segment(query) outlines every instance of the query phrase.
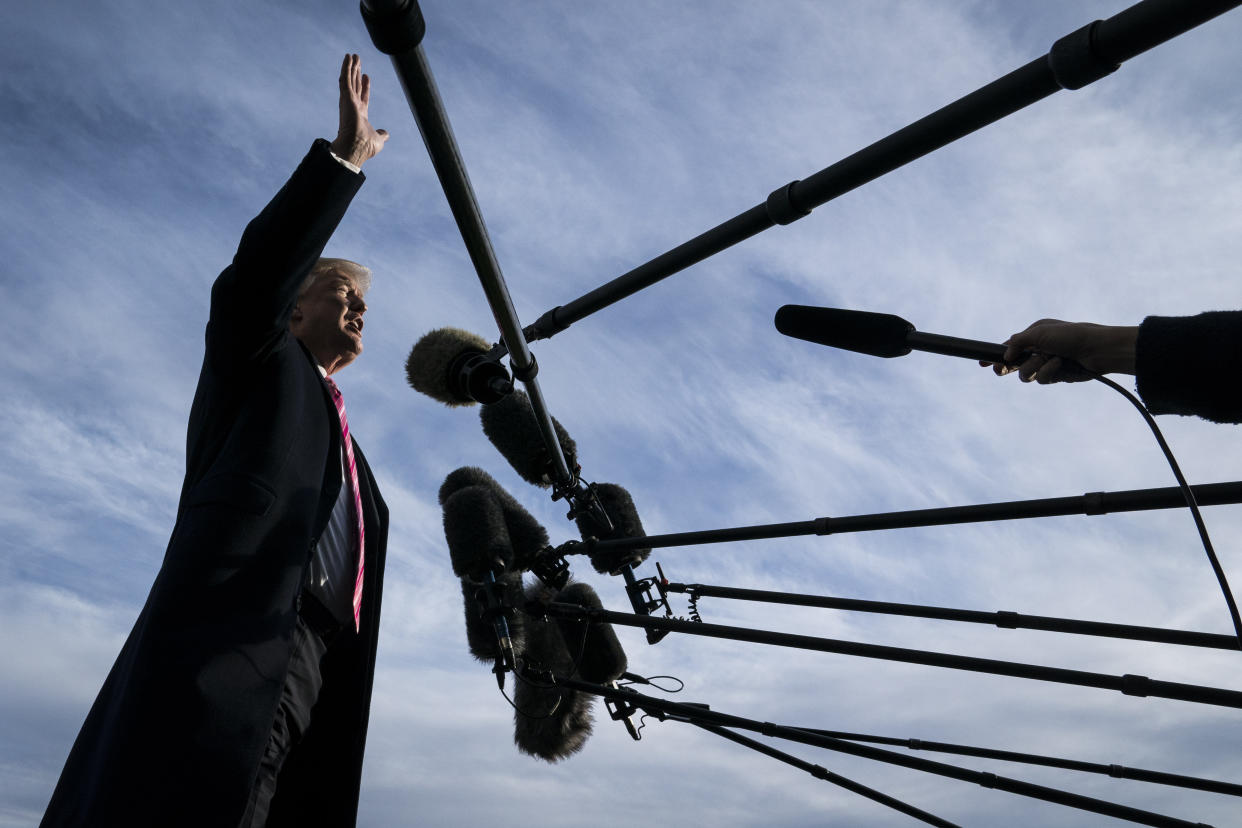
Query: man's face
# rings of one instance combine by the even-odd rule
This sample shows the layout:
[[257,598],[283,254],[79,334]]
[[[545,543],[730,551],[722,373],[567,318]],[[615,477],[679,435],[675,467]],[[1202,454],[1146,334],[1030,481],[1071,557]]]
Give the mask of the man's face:
[[352,362],[362,351],[363,316],[367,307],[352,277],[338,271],[320,277],[297,301],[290,324],[291,333],[304,343],[330,374]]

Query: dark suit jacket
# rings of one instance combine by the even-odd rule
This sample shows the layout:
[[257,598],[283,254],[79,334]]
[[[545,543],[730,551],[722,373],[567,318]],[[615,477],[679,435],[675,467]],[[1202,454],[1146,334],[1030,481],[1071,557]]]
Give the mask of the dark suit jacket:
[[1140,326],[1136,349],[1136,387],[1150,411],[1155,414],[1195,415],[1221,423],[1242,423],[1242,311],[1211,311],[1188,317],[1147,317]]
[[[235,826],[242,815],[272,723],[290,657],[297,601],[314,545],[324,529],[340,489],[340,431],[333,403],[308,351],[287,331],[297,288],[322,251],[363,180],[332,159],[325,141],[317,141],[285,186],[245,231],[235,259],[213,284],[205,357],[189,421],[186,474],[176,524],[152,590],[74,745],[43,821],[44,826]],[[284,772],[268,825],[354,825],[376,649],[388,514],[365,459],[355,444],[366,531],[366,570],[360,635],[342,635],[323,661],[324,687],[305,741]]]

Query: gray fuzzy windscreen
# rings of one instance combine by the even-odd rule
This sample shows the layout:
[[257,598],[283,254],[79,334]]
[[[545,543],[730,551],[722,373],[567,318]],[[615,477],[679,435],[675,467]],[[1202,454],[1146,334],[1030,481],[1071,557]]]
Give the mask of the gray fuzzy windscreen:
[[461,467],[450,473],[440,488],[438,497],[442,506],[456,491],[473,486],[486,486],[493,491],[502,510],[508,535],[512,545],[512,566],[519,570],[529,569],[540,551],[550,544],[547,530],[506,490],[487,472],[477,467]]
[[[605,622],[568,619],[557,620],[564,641],[571,655],[577,657],[577,671],[582,680],[598,684],[605,684],[621,677],[628,667],[627,658],[612,625]],[[604,609],[597,592],[589,585],[583,582],[575,582],[566,586],[556,598],[557,602],[583,606],[589,609]]]
[[[541,686],[532,679],[519,680],[514,694],[515,716],[514,742],[521,752],[551,762],[558,762],[581,750],[592,732],[593,720],[590,709],[594,696],[558,687]],[[526,629],[526,646],[523,657],[528,672],[549,671],[555,675],[572,676],[576,674],[575,653],[571,654],[557,623],[549,619],[530,622]],[[528,598],[537,599],[544,590],[539,586],[533,586],[528,592]]]
[[461,407],[475,405],[474,401],[462,400],[450,392],[448,370],[455,358],[467,351],[489,352],[491,346],[485,339],[471,332],[451,327],[445,327],[431,331],[420,338],[412,348],[405,365],[407,381],[415,389],[450,407]]
[[[547,488],[552,482],[550,457],[528,396],[520,391],[515,391],[500,401],[481,407],[480,417],[484,433],[522,478],[533,485]],[[553,426],[569,469],[577,467],[577,446],[557,420],[552,419]]]
[[513,550],[500,503],[493,490],[485,486],[471,486],[455,491],[443,504],[443,524],[453,570],[458,577],[469,577],[479,581],[488,570],[497,573],[511,567]]
[[438,492],[439,503],[443,506],[447,499],[455,492],[469,486],[484,485],[497,489],[501,488],[498,482],[484,470],[478,467],[466,466],[454,470],[447,475]]
[[[597,498],[612,522],[614,530],[598,539],[603,540],[646,537],[646,535],[631,495],[623,486],[610,483],[595,484]],[[648,547],[626,550],[593,550],[589,555],[593,567],[601,574],[617,574],[624,565],[636,565],[646,560],[652,550]],[[575,520],[584,539],[592,535],[595,530],[589,516],[581,515]]]

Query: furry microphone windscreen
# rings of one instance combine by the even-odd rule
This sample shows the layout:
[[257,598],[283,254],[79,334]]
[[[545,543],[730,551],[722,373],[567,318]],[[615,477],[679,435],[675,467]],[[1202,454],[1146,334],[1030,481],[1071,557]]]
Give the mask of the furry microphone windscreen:
[[[583,680],[604,685],[621,677],[628,667],[627,659],[621,644],[611,624],[605,622],[557,618],[561,633],[571,655],[577,657],[578,672]],[[597,592],[588,583],[576,582],[567,585],[556,597],[557,602],[582,606],[591,609],[604,609]]]
[[[494,662],[500,655],[494,627],[491,622],[483,617],[485,603],[477,593],[485,587],[481,584],[462,578],[461,583],[466,626],[467,645],[472,656],[481,662]],[[497,580],[500,587],[500,595],[514,651],[521,652],[525,647],[525,635],[526,615],[521,609],[525,601],[520,572],[503,573]]]
[[443,508],[444,529],[454,573],[458,576],[480,581],[488,571],[498,574],[509,567],[513,558],[512,546],[505,522],[503,510],[493,490],[486,486],[468,486],[455,492],[444,501]]
[[482,337],[467,331],[450,327],[444,327],[432,331],[421,337],[411,350],[405,365],[407,381],[415,389],[450,407],[460,407],[474,405],[475,401],[460,394],[450,380],[450,372],[458,358],[464,354],[486,354],[492,346]]
[[454,492],[469,486],[486,486],[493,490],[504,513],[504,518],[512,549],[512,567],[519,570],[527,570],[535,561],[541,551],[550,544],[547,530],[506,490],[487,472],[477,467],[461,467],[449,473],[439,491],[439,500],[442,505]]
[[[613,523],[613,531],[597,539],[605,540],[646,537],[645,532],[632,497],[626,489],[616,484],[603,483],[594,485],[598,501]],[[602,574],[617,574],[627,565],[636,566],[644,561],[650,554],[651,548],[642,548],[622,550],[593,549],[587,554],[596,571]],[[586,515],[579,515],[575,520],[584,539],[595,534],[594,522]]]
[[[551,457],[546,447],[528,396],[519,390],[496,402],[481,408],[480,417],[484,433],[520,476],[529,483],[542,487],[549,487],[553,481]],[[554,417],[551,422],[570,470],[577,468],[576,444]]]
[[[526,626],[526,646],[523,656],[525,678],[519,678],[514,696],[515,716],[514,742],[521,752],[551,762],[563,760],[581,750],[592,732],[591,695],[554,686],[546,686],[530,674],[545,671],[562,677],[574,675],[574,660],[561,633],[560,626],[553,620],[545,618]],[[528,590],[527,597],[533,599],[542,589],[537,585]]]

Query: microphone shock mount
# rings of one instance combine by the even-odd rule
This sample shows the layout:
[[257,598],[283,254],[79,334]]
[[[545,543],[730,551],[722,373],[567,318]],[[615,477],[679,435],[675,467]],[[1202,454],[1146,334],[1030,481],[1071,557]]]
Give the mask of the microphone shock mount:
[[547,546],[540,550],[529,570],[543,583],[553,589],[560,590],[567,584],[570,573],[569,566],[565,554],[573,554],[573,550],[563,551],[568,547],[579,545],[577,541],[570,541],[560,547]]

